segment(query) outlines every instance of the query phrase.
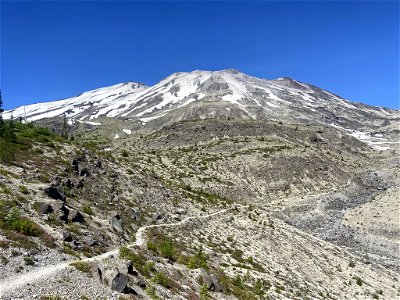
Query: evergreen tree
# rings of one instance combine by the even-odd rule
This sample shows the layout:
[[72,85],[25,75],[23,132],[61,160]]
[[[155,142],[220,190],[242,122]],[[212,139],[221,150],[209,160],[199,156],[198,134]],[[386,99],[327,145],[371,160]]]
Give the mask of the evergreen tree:
[[5,110],[1,107],[3,107],[3,103],[2,99],[1,88],[0,90],[0,125],[3,125],[3,121],[2,114],[4,111]]

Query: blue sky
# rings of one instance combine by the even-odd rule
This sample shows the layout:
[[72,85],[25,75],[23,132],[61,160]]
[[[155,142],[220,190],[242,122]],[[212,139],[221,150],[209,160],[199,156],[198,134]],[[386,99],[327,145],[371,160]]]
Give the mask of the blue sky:
[[128,81],[137,81],[151,85],[174,72],[199,69],[210,70],[234,68],[250,75],[270,79],[287,76],[325,88],[350,100],[399,109],[399,2],[371,1],[341,1],[337,2],[321,1],[302,2],[296,1],[250,2],[169,2],[95,1],[85,2],[1,1],[1,85],[5,109],[9,109],[21,105],[70,97],[91,89]]

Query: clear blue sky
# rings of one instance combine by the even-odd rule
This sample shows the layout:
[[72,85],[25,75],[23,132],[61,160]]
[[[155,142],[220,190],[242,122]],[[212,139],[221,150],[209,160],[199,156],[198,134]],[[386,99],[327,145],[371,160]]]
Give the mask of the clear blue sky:
[[137,81],[152,85],[173,72],[199,69],[210,70],[234,68],[248,74],[269,79],[286,76],[324,88],[350,100],[399,109],[399,2],[372,1],[364,2],[357,1],[267,2],[104,2],[52,1],[6,2],[1,3],[1,85],[5,109],[27,104],[70,97],[91,89],[128,81]]

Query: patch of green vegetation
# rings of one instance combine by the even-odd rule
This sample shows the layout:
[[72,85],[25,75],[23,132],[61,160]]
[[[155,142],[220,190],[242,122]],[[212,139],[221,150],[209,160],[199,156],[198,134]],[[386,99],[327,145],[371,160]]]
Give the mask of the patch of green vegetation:
[[205,253],[203,251],[201,247],[193,256],[188,259],[186,264],[188,268],[192,269],[199,268],[203,268],[207,270],[209,269],[207,262],[207,257]]
[[153,300],[159,300],[160,298],[157,294],[155,286],[151,285],[150,285],[146,287],[146,292],[149,297]]
[[238,274],[233,281],[233,284],[237,287],[241,289],[244,289],[244,287],[241,276]]
[[1,229],[17,231],[18,232],[28,236],[38,236],[42,234],[43,230],[34,222],[26,218],[20,216],[20,211],[16,206],[8,207],[9,202],[1,201],[0,204],[0,227]]
[[72,256],[74,256],[78,258],[80,258],[80,254],[72,249],[70,245],[66,244],[64,244],[63,248],[63,252]]
[[21,192],[23,194],[29,194],[29,191],[27,187],[23,185],[20,185],[19,188],[19,192]]
[[68,227],[67,227],[69,231],[78,235],[81,233],[79,225],[72,223],[73,224],[68,224]]
[[91,205],[85,204],[82,208],[83,212],[89,215],[93,215],[93,211],[90,206]]
[[35,126],[31,123],[22,123],[21,120],[9,120],[5,121],[1,120],[0,123],[0,159],[2,162],[11,164],[15,163],[17,156],[26,158],[26,155],[18,155],[22,152],[25,152],[33,148],[34,144],[42,144],[49,147],[57,148],[54,142],[69,142],[62,137],[54,133],[50,132],[47,128],[43,128]]
[[158,248],[159,253],[164,257],[172,260],[176,260],[176,252],[172,242],[170,239],[166,239],[162,240]]
[[171,281],[167,275],[165,273],[161,272],[156,272],[152,278],[151,281],[156,284],[158,284],[164,287],[169,289],[171,286]]
[[4,184],[5,183],[0,183],[0,187],[1,193],[8,195],[10,195],[12,193],[11,189]]
[[210,295],[207,284],[203,284],[200,289],[200,300],[205,300],[210,299]]
[[8,177],[15,178],[15,179],[19,178],[19,175],[14,173],[2,168],[0,168],[0,175],[5,176],[3,177]]
[[126,247],[121,247],[119,251],[119,254],[120,258],[129,260],[137,270],[140,274],[146,277],[150,277],[151,272],[154,267],[154,265],[147,263],[146,260],[145,256],[141,253],[135,253]]
[[155,251],[161,256],[169,259],[173,261],[176,261],[178,257],[178,252],[177,245],[173,243],[171,239],[164,235],[160,232],[155,230],[150,230],[149,240],[147,244],[148,248],[150,246],[148,249]]
[[152,241],[148,241],[147,244],[147,248],[148,250],[157,251],[157,245],[153,242]]
[[0,255],[0,260],[3,265],[4,265],[8,264],[9,260],[5,257],[6,256]]
[[62,300],[64,299],[60,296],[56,295],[42,295],[40,298],[40,300]]
[[78,270],[84,273],[90,273],[90,268],[91,270],[90,264],[87,262],[81,261],[78,261],[70,263],[70,266],[72,266],[76,268]]

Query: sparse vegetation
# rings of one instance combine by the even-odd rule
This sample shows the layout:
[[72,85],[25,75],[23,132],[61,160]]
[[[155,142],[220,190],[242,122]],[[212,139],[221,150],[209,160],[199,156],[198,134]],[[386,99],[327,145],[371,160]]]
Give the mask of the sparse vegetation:
[[23,194],[29,194],[29,191],[27,187],[22,185],[20,186],[19,187],[19,191]]
[[89,204],[85,204],[82,208],[83,212],[90,215],[93,215],[93,211]]
[[73,262],[69,264],[74,267],[78,270],[84,273],[89,273],[90,271],[90,264],[86,262],[82,261],[75,261],[77,262]]
[[171,286],[171,281],[165,273],[161,272],[156,272],[152,278],[152,282],[156,284],[158,284],[166,288],[170,288]]
[[24,259],[25,265],[33,266],[35,264],[34,261],[31,257],[25,256],[22,258]]

